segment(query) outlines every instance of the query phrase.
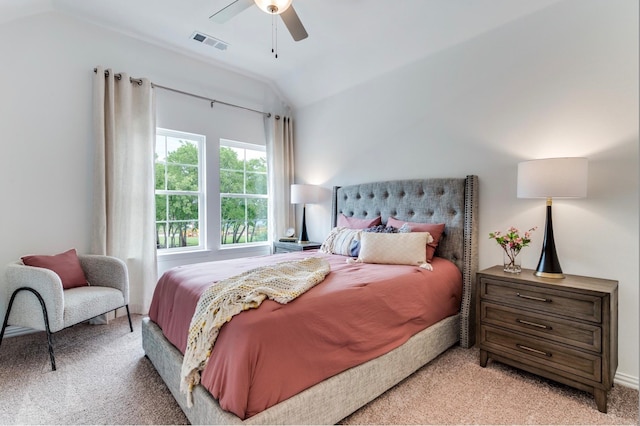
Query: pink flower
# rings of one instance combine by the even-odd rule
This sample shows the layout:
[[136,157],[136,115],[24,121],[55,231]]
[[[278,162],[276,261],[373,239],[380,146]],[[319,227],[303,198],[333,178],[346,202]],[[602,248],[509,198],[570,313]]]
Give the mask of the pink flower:
[[521,249],[528,246],[531,241],[531,232],[538,228],[534,227],[525,232],[523,237],[520,237],[518,228],[511,226],[504,235],[499,231],[489,233],[489,238],[494,239],[507,253],[511,257],[517,256]]

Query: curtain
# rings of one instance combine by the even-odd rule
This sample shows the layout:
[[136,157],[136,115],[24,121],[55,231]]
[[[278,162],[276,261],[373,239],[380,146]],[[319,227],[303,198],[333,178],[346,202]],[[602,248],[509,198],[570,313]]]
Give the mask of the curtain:
[[270,239],[274,241],[283,236],[287,228],[292,227],[296,230],[294,206],[290,202],[290,186],[294,180],[294,161],[292,120],[287,117],[276,118],[272,117],[265,117],[265,124],[269,185],[269,194],[270,200],[268,218],[270,226]]
[[127,264],[130,284],[129,305],[133,313],[147,314],[157,277],[155,237],[154,164],[155,127],[155,106],[152,86],[148,79],[131,80],[126,73],[116,74],[110,70],[97,67],[94,78],[93,88],[94,116],[94,186],[92,238],[91,245],[93,253],[118,257]]

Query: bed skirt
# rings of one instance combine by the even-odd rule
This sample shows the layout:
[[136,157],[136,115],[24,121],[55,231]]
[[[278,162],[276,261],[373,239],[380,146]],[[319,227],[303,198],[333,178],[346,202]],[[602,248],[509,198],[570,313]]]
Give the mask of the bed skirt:
[[311,387],[292,397],[273,406],[262,412],[243,421],[233,414],[222,410],[217,402],[205,388],[199,385],[194,388],[193,395],[194,405],[190,409],[186,405],[186,396],[179,391],[180,373],[183,356],[164,336],[161,329],[148,318],[144,318],[142,324],[143,348],[147,356],[165,382],[186,416],[192,424],[334,424],[368,403],[436,357],[459,341],[460,327],[460,314],[447,318],[416,334],[405,343],[389,353],[347,370]]

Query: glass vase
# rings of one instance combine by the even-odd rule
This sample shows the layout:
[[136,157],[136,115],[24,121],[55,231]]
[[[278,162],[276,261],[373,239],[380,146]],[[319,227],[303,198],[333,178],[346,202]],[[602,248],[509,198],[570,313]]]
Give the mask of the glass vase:
[[514,273],[520,273],[522,269],[521,264],[521,260],[518,255],[513,253],[509,254],[507,252],[503,252],[503,264],[505,272]]

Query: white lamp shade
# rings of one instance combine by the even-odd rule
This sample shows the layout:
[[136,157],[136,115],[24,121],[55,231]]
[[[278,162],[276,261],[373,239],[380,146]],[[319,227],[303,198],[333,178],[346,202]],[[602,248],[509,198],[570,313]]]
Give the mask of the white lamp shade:
[[280,14],[287,10],[292,2],[292,0],[254,0],[255,4],[262,10],[267,13],[272,14]]
[[318,189],[315,185],[301,184],[291,184],[291,204],[313,204],[318,202]]
[[587,196],[587,182],[588,162],[587,158],[551,158],[522,162],[518,164],[517,193],[517,198],[581,198]]

